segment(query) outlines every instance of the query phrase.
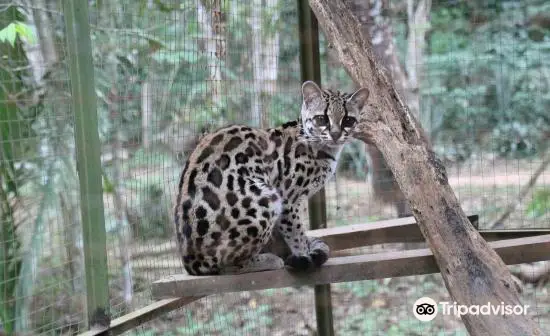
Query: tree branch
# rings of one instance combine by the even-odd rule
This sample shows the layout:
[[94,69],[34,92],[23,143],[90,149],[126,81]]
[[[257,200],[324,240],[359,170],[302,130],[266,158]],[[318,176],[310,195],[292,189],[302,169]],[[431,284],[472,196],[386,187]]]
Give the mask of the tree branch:
[[488,227],[492,229],[500,225],[509,218],[510,215],[518,208],[522,201],[527,195],[531,189],[535,186],[536,182],[542,173],[543,173],[550,163],[550,151],[548,151],[543,155],[543,160],[530,178],[528,182],[524,185],[519,194],[517,199],[508,204],[508,205],[505,209],[495,220],[490,223]]
[[[369,101],[360,120],[356,137],[362,139],[371,139],[382,153],[409,203],[421,231],[433,253],[447,288],[452,298],[461,305],[485,305],[489,302],[494,305],[506,304],[520,305],[519,296],[512,277],[502,260],[480,235],[469,222],[448,182],[445,167],[432,150],[420,125],[403,102],[393,85],[388,79],[375,59],[369,37],[362,33],[360,24],[342,0],[310,0],[310,4],[328,41],[335,49],[340,60],[352,79],[370,91]],[[527,316],[485,315],[463,315],[462,319],[470,335],[540,335],[541,331],[536,323]]]

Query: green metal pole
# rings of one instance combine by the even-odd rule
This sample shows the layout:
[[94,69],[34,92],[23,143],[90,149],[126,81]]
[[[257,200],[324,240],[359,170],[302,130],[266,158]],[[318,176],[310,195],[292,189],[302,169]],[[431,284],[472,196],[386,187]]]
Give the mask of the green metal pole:
[[[312,80],[321,86],[321,75],[319,51],[319,39],[318,24],[315,15],[311,10],[307,0],[298,0],[299,29],[300,37],[300,54],[301,74],[302,82],[308,80]],[[315,295],[315,303],[317,326],[319,336],[333,336],[334,332],[331,297],[331,289],[330,285],[317,285],[314,287]],[[310,228],[315,229],[326,228],[327,223],[326,212],[325,191],[324,188],[310,198],[308,205]]]
[[88,0],[63,0],[63,8],[67,40],[67,46],[72,94],[72,106],[74,113],[75,135],[77,162],[77,168],[80,186],[80,203],[81,209],[85,270],[88,327],[96,326],[107,327],[110,323],[106,237],[103,202],[102,175],[100,156],[100,144],[98,132],[98,122],[90,31],[88,11]]

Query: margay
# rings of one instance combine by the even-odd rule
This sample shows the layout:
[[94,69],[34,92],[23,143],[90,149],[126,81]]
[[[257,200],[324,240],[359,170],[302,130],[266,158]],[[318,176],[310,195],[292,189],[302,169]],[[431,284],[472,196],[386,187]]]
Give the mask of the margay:
[[[175,214],[175,220],[178,244],[186,271],[192,275],[233,274],[278,269],[287,265],[295,269],[302,270],[320,266],[328,259],[329,249],[323,241],[305,236],[305,228],[299,217],[300,204],[320,189],[335,172],[342,147],[350,139],[359,115],[369,96],[367,89],[363,88],[351,94],[322,90],[314,82],[308,81],[302,85],[303,100],[300,118],[276,128],[266,129],[253,128],[242,125],[230,125],[205,135],[188,158],[180,178]],[[292,253],[284,260],[280,257],[263,249],[272,237],[273,230],[278,230]]]

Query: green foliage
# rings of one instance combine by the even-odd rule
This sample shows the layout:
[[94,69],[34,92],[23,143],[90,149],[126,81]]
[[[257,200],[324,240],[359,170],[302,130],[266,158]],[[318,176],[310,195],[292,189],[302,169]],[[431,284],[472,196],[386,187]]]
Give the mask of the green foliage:
[[[27,181],[29,172],[22,163],[26,161],[31,151],[29,146],[34,133],[31,126],[38,110],[31,108],[23,109],[18,107],[15,98],[26,90],[23,78],[27,73],[12,71],[9,65],[14,64],[23,65],[27,63],[26,57],[21,45],[16,40],[17,35],[28,38],[28,27],[20,21],[14,21],[0,31],[1,40],[8,43],[0,43],[0,53],[4,55],[9,54],[11,59],[0,58],[0,83],[11,83],[9,87],[3,84],[0,87],[0,143],[0,321],[5,332],[10,333],[15,331],[15,324],[18,317],[18,310],[16,293],[22,269],[22,246],[17,227],[18,223],[14,215],[16,211],[14,205],[20,195],[20,189]],[[15,7],[11,6],[0,12],[0,24],[6,22],[7,18],[19,20],[23,19],[22,15]]]
[[544,188],[546,189],[537,189],[534,193],[532,199],[529,203],[526,210],[529,216],[536,218],[542,217],[547,214],[550,210],[550,189]]
[[471,7],[469,2],[454,6],[436,6],[432,12],[431,20],[432,30],[428,37],[429,49],[425,68],[427,80],[422,82],[423,112],[430,114],[432,137],[444,155],[460,159],[468,158],[472,152],[482,150],[492,151],[504,156],[518,157],[532,155],[545,148],[550,130],[550,96],[546,93],[550,87],[550,29],[540,29],[541,35],[533,39],[530,11],[543,11],[549,8],[547,4],[525,2],[521,3],[506,3]]
[[10,44],[12,48],[15,48],[15,43],[18,35],[22,39],[29,43],[34,43],[36,39],[33,32],[30,27],[23,22],[18,21],[14,21],[2,29],[0,31],[0,42],[4,42]]
[[0,319],[4,330],[9,333],[15,331],[16,313],[16,299],[15,295],[22,262],[20,254],[21,244],[16,232],[15,218],[13,216],[13,211],[5,190],[0,189],[0,219],[1,223],[0,230],[0,271],[2,275],[0,282]]

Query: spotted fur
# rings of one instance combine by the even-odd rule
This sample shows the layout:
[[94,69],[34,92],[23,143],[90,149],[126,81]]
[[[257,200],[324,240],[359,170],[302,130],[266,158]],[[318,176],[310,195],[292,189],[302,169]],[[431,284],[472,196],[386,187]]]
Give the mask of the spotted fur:
[[[360,89],[352,95],[320,89],[315,83],[308,81],[302,85],[303,102],[300,118],[273,129],[261,129],[240,125],[230,125],[203,136],[187,160],[180,179],[175,214],[177,239],[184,266],[188,273],[194,275],[220,274],[250,272],[281,268],[285,265],[301,270],[322,265],[328,258],[328,247],[321,240],[307,238],[299,214],[300,204],[319,190],[334,173],[342,147],[350,137],[360,112],[368,97],[367,89]],[[292,253],[284,262],[279,256],[261,251],[271,238],[273,230],[278,230]]]

